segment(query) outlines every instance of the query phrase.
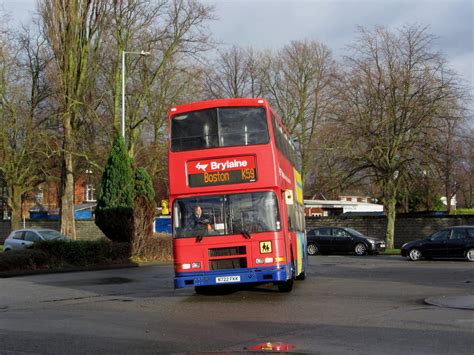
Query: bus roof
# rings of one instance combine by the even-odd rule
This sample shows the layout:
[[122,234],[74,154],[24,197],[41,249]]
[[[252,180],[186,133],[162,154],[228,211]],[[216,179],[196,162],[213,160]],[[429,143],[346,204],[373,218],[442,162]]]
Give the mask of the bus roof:
[[267,106],[268,104],[266,100],[261,98],[227,98],[225,99],[220,99],[201,101],[187,104],[172,106],[169,111],[169,114],[172,115],[178,113],[186,112],[205,109],[217,107],[247,106]]

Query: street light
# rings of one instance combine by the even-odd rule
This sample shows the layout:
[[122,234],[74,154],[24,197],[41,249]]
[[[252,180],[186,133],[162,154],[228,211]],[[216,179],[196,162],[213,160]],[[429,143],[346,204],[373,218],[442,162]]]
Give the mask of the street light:
[[122,112],[121,127],[122,135],[125,141],[125,60],[126,54],[136,54],[142,56],[149,56],[151,52],[147,52],[142,50],[141,52],[122,51]]

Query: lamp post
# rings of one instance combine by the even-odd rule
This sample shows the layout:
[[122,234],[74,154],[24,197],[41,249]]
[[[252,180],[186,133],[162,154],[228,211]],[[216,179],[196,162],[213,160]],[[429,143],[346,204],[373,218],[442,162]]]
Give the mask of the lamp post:
[[142,50],[141,52],[122,51],[122,113],[121,126],[122,136],[125,141],[125,73],[126,69],[125,62],[126,54],[136,54],[142,56],[149,56],[151,52],[147,52]]

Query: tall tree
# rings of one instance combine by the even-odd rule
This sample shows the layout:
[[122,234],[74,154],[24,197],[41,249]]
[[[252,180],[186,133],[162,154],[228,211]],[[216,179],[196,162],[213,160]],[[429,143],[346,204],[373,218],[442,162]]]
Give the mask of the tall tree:
[[6,33],[2,36],[0,52],[0,168],[8,190],[8,205],[11,211],[11,225],[13,229],[17,229],[21,226],[22,212],[22,195],[34,188],[43,175],[42,170],[47,152],[47,143],[44,125],[45,111],[43,105],[49,94],[49,89],[45,76],[45,70],[49,62],[47,55],[42,49],[44,44],[44,39],[40,33],[24,27],[15,37]]
[[354,167],[352,174],[360,173],[369,177],[380,186],[383,196],[383,201],[388,220],[386,237],[388,248],[393,247],[397,197],[402,182],[417,159],[416,151],[422,148],[426,133],[438,114],[442,103],[452,99],[455,76],[447,70],[445,60],[433,48],[433,36],[427,33],[425,28],[417,26],[408,26],[394,32],[379,27],[371,31],[361,28],[357,42],[353,47],[353,53],[345,59],[346,72],[338,91],[339,102],[337,116],[340,123],[340,139],[345,139],[352,146],[347,155]]
[[444,188],[444,195],[446,199],[446,207],[448,214],[453,210],[452,201],[460,187],[459,183],[456,178],[462,168],[464,155],[462,134],[465,129],[464,124],[465,122],[464,109],[461,102],[453,100],[445,103],[440,109],[440,116],[435,120],[436,124],[432,131],[432,136],[431,149],[424,150],[431,153],[427,158],[433,165]]
[[335,63],[328,47],[316,41],[293,41],[288,45],[281,49],[276,56],[267,55],[263,65],[263,82],[264,92],[268,97],[271,103],[277,110],[293,139],[297,141],[301,152],[302,164],[302,177],[304,183],[310,159],[309,148],[314,138],[319,124],[328,117],[333,100],[330,83],[334,79]]
[[75,239],[76,235],[74,217],[74,173],[73,157],[75,149],[75,140],[74,129],[81,117],[80,113],[86,103],[85,94],[95,76],[95,70],[97,65],[96,56],[100,47],[102,24],[107,2],[103,0],[41,0],[39,4],[39,10],[44,29],[44,33],[53,54],[56,72],[57,84],[55,94],[58,105],[58,113],[61,119],[62,139],[62,145],[61,158],[62,162],[61,183],[60,218],[61,232]]
[[[116,51],[116,58],[112,59],[114,71],[113,87],[114,97],[113,113],[115,130],[117,131],[121,110],[119,103],[124,99],[126,108],[126,140],[130,156],[134,157],[141,126],[152,116],[154,107],[148,107],[149,97],[157,95],[156,88],[161,76],[166,74],[173,62],[186,57],[191,58],[199,53],[208,49],[209,35],[206,28],[206,22],[212,18],[212,7],[200,3],[194,0],[157,1],[157,2],[124,0],[113,2],[112,9],[111,36],[117,44]],[[121,98],[121,89],[122,72],[121,61],[123,51],[129,51],[138,53],[142,51],[150,52],[150,57],[140,60],[140,55],[125,55],[126,87],[126,93],[125,98]]]
[[262,96],[261,77],[261,55],[255,51],[250,47],[245,49],[233,45],[229,50],[218,51],[218,56],[207,68],[204,82],[204,86],[207,98],[221,98],[228,97],[232,98],[247,97],[255,98]]

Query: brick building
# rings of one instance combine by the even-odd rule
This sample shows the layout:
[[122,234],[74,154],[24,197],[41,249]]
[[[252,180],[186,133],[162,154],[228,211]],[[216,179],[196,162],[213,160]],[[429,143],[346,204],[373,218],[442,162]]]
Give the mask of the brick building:
[[[59,181],[55,180],[41,183],[32,190],[23,195],[22,210],[23,215],[26,219],[30,218],[30,212],[47,212],[50,214],[57,214],[59,209],[60,191]],[[89,205],[96,201],[96,183],[90,170],[86,170],[86,173],[78,177],[75,182],[74,191],[74,203],[76,206]],[[7,204],[8,192],[4,182],[0,175],[0,219],[9,219],[9,213]]]

